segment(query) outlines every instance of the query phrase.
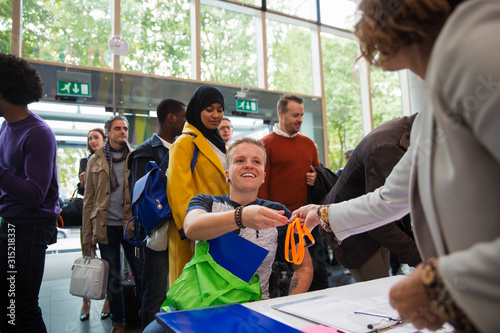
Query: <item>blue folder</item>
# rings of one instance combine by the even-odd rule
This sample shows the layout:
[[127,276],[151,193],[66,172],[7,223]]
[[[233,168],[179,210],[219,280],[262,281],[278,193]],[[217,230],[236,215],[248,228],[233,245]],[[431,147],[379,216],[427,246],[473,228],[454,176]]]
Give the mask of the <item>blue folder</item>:
[[235,275],[248,283],[259,267],[267,255],[269,251],[236,234],[233,231],[208,241],[209,245],[209,252],[215,261],[221,266],[228,270]]
[[168,313],[160,313],[156,314],[157,321],[170,333],[185,333],[189,332],[198,333],[225,333],[241,332],[264,333],[270,332],[291,333],[297,333],[301,331],[280,322],[248,308],[238,303],[229,304],[190,310],[176,311]]

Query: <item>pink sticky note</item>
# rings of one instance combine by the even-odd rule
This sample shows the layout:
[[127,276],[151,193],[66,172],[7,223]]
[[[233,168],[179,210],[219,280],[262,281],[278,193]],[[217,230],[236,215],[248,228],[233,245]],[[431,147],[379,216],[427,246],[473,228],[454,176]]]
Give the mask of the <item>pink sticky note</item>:
[[322,325],[311,325],[301,329],[302,332],[309,333],[342,333],[336,329]]

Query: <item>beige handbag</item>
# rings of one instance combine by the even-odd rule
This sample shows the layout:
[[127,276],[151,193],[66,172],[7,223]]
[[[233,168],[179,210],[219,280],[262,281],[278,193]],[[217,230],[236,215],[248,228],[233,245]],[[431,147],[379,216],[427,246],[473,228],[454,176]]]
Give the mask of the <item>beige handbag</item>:
[[106,261],[95,257],[95,249],[92,247],[91,256],[78,257],[74,262],[72,268],[72,272],[70,284],[70,294],[90,299],[99,300],[104,299],[106,296],[109,268],[109,263]]
[[153,230],[150,236],[147,240],[147,242],[146,246],[151,249],[155,251],[163,251],[167,249],[168,237],[168,227],[171,219],[173,224],[174,223],[171,217],[169,220],[157,229]]

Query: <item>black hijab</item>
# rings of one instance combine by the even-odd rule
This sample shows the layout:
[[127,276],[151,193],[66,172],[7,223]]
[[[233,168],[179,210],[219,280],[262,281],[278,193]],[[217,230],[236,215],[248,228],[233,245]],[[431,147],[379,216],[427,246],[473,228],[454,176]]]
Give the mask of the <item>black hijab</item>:
[[222,152],[225,153],[226,149],[225,143],[220,134],[218,129],[212,130],[207,129],[203,124],[201,118],[201,112],[207,107],[217,102],[219,102],[224,109],[224,99],[220,90],[214,86],[208,85],[203,85],[196,90],[192,96],[186,111],[186,118],[187,122],[197,128],[204,136],[208,140]]

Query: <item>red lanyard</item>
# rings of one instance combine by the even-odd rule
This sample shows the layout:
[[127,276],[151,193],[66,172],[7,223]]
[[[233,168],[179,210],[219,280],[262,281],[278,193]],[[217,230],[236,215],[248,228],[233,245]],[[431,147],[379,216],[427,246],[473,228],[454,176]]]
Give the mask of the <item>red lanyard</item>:
[[[286,237],[285,242],[285,259],[289,262],[293,263],[297,265],[301,264],[304,258],[305,247],[309,247],[315,243],[314,237],[313,237],[308,229],[305,225],[301,226],[300,221],[297,217],[292,223],[288,225]],[[295,229],[297,230],[299,241],[297,245],[295,244],[294,235]],[[305,236],[309,237],[310,243],[306,244]],[[291,252],[292,259],[290,259],[290,246],[292,254]]]

